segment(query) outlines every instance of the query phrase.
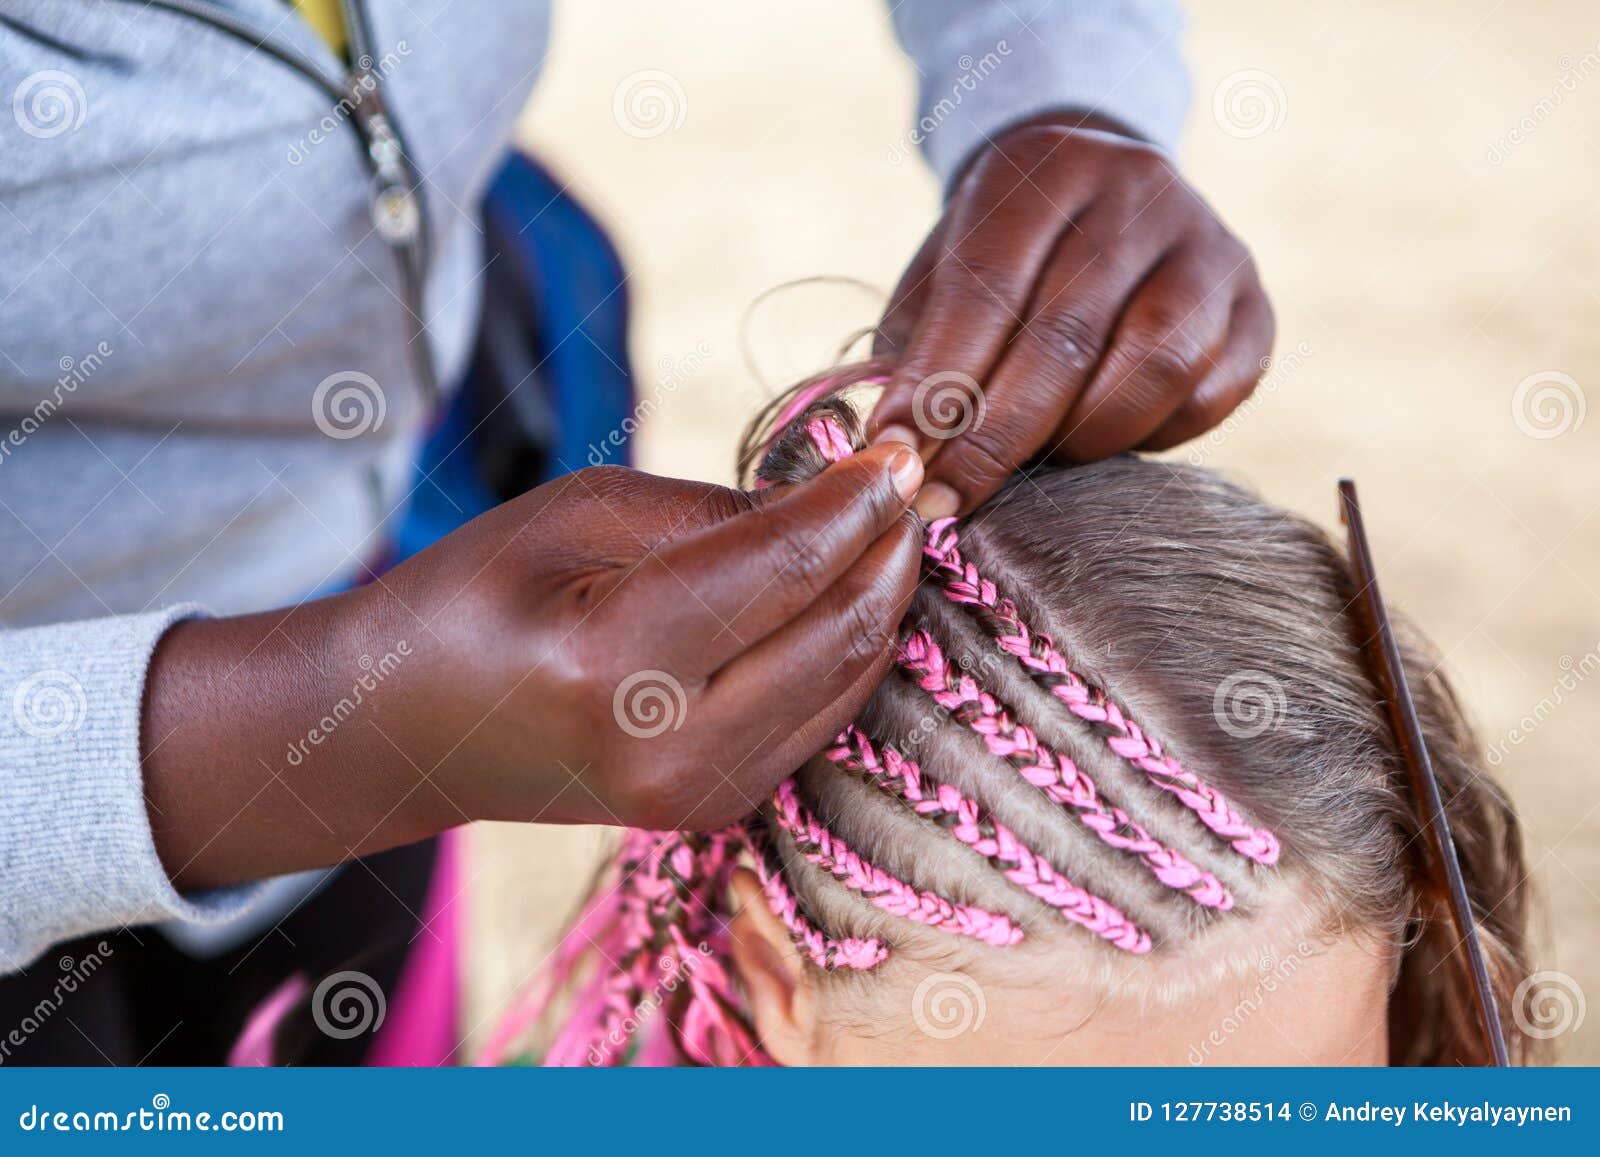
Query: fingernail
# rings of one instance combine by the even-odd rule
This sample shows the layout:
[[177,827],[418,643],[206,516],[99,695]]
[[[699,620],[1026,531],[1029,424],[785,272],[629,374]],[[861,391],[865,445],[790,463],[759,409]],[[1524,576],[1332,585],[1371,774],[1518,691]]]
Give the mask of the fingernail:
[[961,501],[959,493],[944,482],[933,482],[923,488],[913,505],[913,509],[925,520],[929,521],[954,515],[960,507]]
[[920,450],[920,439],[915,431],[900,425],[891,425],[880,430],[873,438],[871,444],[875,446],[893,442],[909,446],[914,450]]
[[889,462],[889,467],[895,488],[902,500],[909,503],[917,494],[923,478],[924,470],[920,457],[910,448],[903,448],[894,452]]

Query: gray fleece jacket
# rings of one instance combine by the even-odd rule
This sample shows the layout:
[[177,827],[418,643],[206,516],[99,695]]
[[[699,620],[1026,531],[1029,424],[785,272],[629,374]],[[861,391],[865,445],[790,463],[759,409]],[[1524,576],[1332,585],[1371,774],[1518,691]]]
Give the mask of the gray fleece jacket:
[[[146,667],[160,633],[181,616],[281,607],[343,580],[380,549],[399,504],[434,393],[459,379],[478,315],[481,248],[475,211],[548,50],[548,4],[537,0],[361,0],[353,53],[371,68],[403,153],[370,115],[378,101],[345,99],[348,71],[283,0],[0,0],[0,97],[10,96],[12,116],[0,115],[0,973],[21,968],[51,944],[86,932],[160,920],[219,921],[235,918],[257,890],[179,896],[155,855],[140,771],[140,706]],[[946,179],[977,146],[1011,123],[1050,108],[1097,110],[1159,144],[1172,145],[1184,112],[1187,82],[1179,54],[1180,17],[1167,0],[897,0],[893,25],[921,80],[917,139],[929,164]],[[421,179],[420,204],[407,198],[399,163]]]

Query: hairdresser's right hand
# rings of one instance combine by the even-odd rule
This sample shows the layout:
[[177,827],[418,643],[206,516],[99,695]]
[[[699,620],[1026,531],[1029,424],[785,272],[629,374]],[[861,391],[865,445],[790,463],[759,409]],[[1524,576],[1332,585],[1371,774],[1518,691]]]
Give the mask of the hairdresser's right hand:
[[[907,506],[922,477],[917,456],[901,445],[866,450],[773,497],[608,467],[579,471],[494,509],[363,588],[289,612],[181,624],[168,633],[152,663],[144,740],[147,795],[163,863],[182,886],[214,885],[333,862],[478,819],[709,828],[744,816],[859,711],[888,668],[894,634],[916,581],[920,532]],[[335,710],[363,677],[372,687],[350,711]]]

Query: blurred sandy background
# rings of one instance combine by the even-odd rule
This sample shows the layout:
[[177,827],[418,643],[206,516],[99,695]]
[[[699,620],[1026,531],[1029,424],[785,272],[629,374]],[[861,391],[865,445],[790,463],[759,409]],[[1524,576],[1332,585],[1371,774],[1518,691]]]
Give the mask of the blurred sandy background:
[[[1198,449],[1210,464],[1250,479],[1276,501],[1333,525],[1336,477],[1359,478],[1387,591],[1441,646],[1526,821],[1529,857],[1547,912],[1542,964],[1600,995],[1600,481],[1600,413],[1579,422],[1589,396],[1600,406],[1600,239],[1594,190],[1600,183],[1600,12],[1579,0],[1530,6],[1480,0],[1327,4],[1261,0],[1191,5],[1193,101],[1183,159],[1189,177],[1254,249],[1279,312],[1278,371],[1231,429]],[[750,305],[777,284],[825,273],[888,289],[937,213],[937,190],[919,161],[893,162],[912,120],[914,79],[875,0],[697,6],[612,0],[557,5],[554,50],[522,136],[611,227],[630,264],[640,391],[662,401],[636,445],[639,464],[657,472],[726,481],[736,434],[769,387],[824,365],[850,331],[873,322],[881,296],[843,284],[801,287]],[[488,827],[474,832],[470,1019],[478,1041],[512,989],[533,971],[594,862],[594,832]],[[618,83],[644,69],[667,73],[681,89],[681,125],[651,138],[628,135],[612,114]],[[1590,1024],[1560,1040],[1565,1060],[1600,1063],[1600,1025]],[[741,328],[754,353],[755,377],[740,355]]]

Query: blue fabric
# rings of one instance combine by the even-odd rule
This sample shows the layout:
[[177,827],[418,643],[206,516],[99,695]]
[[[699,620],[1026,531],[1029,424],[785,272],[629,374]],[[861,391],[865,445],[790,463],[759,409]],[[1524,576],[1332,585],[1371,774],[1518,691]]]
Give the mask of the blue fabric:
[[[524,301],[527,313],[516,321],[526,326],[534,358],[530,376],[502,384],[478,380],[496,371],[489,358],[475,356],[468,380],[457,390],[419,456],[416,493],[397,534],[397,557],[405,559],[498,503],[502,496],[485,475],[480,450],[490,424],[519,421],[516,406],[485,401],[509,391],[539,390],[548,425],[522,432],[544,465],[524,480],[529,487],[584,465],[589,446],[604,441],[633,412],[634,389],[627,349],[628,303],[621,259],[600,225],[547,171],[525,155],[513,152],[491,185],[483,206],[488,250],[497,253],[488,289]],[[617,455],[624,463],[632,457],[626,445]]]

